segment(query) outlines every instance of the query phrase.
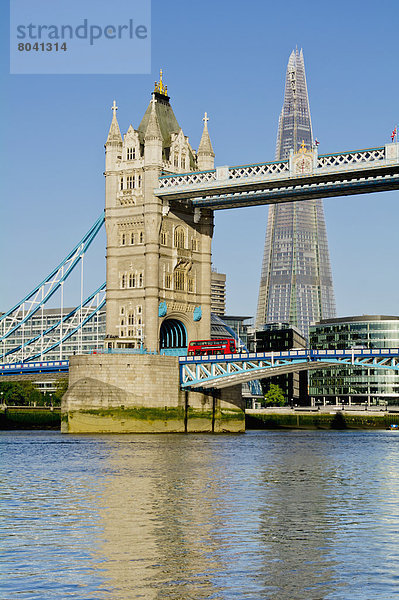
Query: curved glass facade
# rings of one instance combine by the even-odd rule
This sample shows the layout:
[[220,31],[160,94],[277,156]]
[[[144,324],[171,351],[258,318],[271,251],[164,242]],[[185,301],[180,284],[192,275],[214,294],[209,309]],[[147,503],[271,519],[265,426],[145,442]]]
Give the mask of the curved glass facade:
[[[392,404],[399,404],[399,373],[377,368],[362,369],[349,367],[344,368],[324,369],[309,372],[309,395],[318,402],[334,403],[338,401],[343,403]],[[310,327],[309,337],[310,347],[314,349],[387,348],[399,348],[399,317],[393,316],[364,316],[324,320]]]

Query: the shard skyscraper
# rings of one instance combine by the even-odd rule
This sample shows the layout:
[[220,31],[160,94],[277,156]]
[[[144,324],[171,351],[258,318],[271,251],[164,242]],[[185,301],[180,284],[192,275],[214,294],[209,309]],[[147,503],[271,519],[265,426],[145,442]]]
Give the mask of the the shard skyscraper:
[[[309,325],[313,322],[336,316],[335,303],[322,199],[269,205],[269,210],[256,320],[256,328],[260,329],[266,323],[286,322],[297,327],[307,338]],[[296,153],[304,141],[305,148],[312,149],[313,137],[303,56],[303,52],[296,50],[291,53],[287,67],[284,102],[279,120],[276,153],[276,160],[287,159],[291,149]]]

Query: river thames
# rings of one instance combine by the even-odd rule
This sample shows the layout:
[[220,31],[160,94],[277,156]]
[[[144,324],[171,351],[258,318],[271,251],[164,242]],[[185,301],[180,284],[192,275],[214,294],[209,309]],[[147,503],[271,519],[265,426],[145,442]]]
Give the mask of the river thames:
[[330,599],[339,600],[391,600],[399,597],[399,433],[392,431],[255,431],[240,435],[95,435],[68,436],[53,432],[2,432],[0,436],[2,488],[1,499],[1,567],[3,574],[0,597],[9,600],[62,600],[66,598],[106,600],[154,599],[189,600],[206,599],[297,600]]

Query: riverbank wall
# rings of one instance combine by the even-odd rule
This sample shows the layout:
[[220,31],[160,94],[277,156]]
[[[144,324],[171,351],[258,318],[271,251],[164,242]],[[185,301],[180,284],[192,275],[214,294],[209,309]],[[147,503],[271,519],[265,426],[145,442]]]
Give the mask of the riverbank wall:
[[306,429],[310,430],[321,429],[387,429],[392,424],[399,424],[399,413],[393,413],[369,410],[367,411],[352,411],[348,410],[328,412],[324,411],[285,409],[271,409],[261,410],[246,409],[246,429],[250,430],[267,429]]
[[234,386],[218,392],[198,392],[181,390],[178,358],[173,356],[126,354],[97,354],[91,355],[71,356],[69,366],[69,387],[62,400],[61,411],[61,429],[63,433],[166,433],[230,432],[236,433],[245,431],[245,421],[244,406],[241,393],[241,386]]
[[24,430],[45,429],[60,430],[61,420],[60,408],[52,408],[18,407],[8,406],[0,410],[0,430]]

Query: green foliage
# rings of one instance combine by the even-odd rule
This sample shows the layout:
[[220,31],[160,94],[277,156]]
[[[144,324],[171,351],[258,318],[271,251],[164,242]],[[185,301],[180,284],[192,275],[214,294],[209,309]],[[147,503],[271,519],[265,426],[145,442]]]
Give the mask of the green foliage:
[[3,404],[11,405],[26,406],[33,405],[35,401],[40,405],[43,400],[43,395],[36,389],[31,381],[23,381],[13,382],[5,381],[0,383],[0,397]]
[[279,386],[271,383],[269,390],[265,395],[265,399],[262,404],[265,406],[286,406],[286,401],[283,392]]
[[61,378],[56,381],[56,390],[52,397],[52,402],[54,406],[60,406],[62,397],[66,392],[68,388],[68,378]]
[[0,382],[0,403],[10,406],[60,406],[61,399],[68,387],[68,378],[63,378],[56,381],[56,388],[55,392],[46,394],[41,392],[35,388],[33,382],[28,380],[22,381],[4,381]]

